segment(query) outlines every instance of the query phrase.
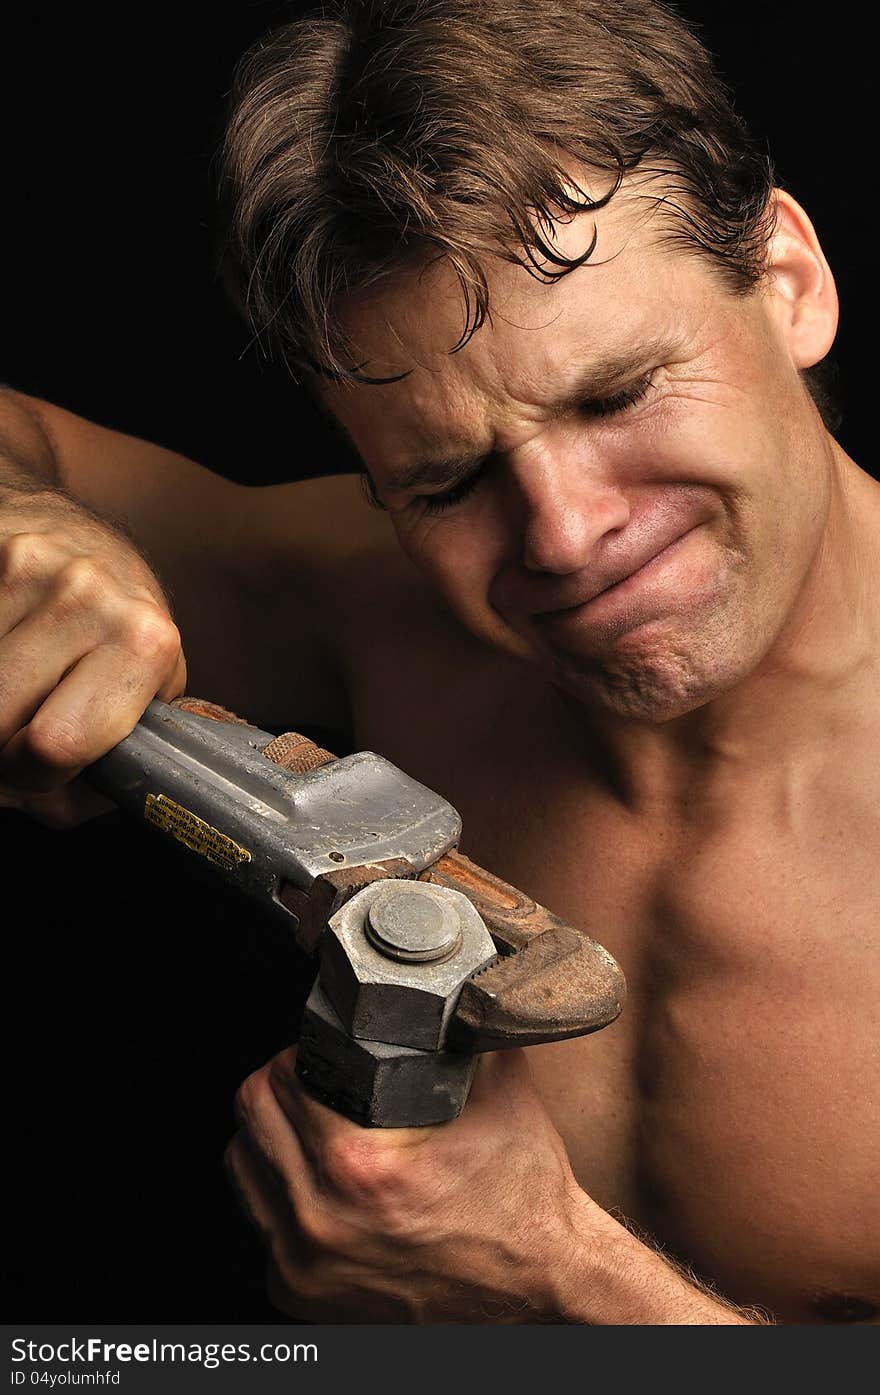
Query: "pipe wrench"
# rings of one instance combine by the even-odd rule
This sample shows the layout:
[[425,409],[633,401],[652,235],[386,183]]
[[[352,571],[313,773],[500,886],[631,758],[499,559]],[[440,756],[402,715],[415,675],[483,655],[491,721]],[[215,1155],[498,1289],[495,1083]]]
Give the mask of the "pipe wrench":
[[133,732],[87,771],[90,782],[119,805],[208,863],[218,876],[283,926],[318,968],[301,1026],[296,1073],[315,1097],[365,1126],[398,1127],[438,1123],[458,1116],[467,1098],[478,1053],[561,1040],[591,1033],[613,1022],[624,1006],[625,981],[617,962],[598,942],[457,852],[462,819],[448,802],[374,752],[361,751],[338,759],[296,732],[275,737],[213,704],[186,696],[169,705],[153,700]]

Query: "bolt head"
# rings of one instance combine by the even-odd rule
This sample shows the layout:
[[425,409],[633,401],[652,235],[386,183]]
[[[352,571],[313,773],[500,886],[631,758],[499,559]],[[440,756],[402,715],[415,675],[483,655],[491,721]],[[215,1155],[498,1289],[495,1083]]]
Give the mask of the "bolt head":
[[[363,888],[330,919],[322,944],[320,982],[328,999],[351,1036],[424,1050],[439,1050],[464,981],[496,958],[494,942],[475,908],[465,895],[449,889],[385,878]],[[438,947],[443,957],[419,958],[426,950],[436,957]]]

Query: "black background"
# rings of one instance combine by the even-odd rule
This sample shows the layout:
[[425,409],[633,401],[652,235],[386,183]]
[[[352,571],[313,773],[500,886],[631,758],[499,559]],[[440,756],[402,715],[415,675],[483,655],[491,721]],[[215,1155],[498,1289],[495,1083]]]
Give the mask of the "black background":
[[[237,1081],[293,1037],[306,978],[291,952],[167,848],[116,816],[60,837],[7,813],[0,818],[3,882],[0,916],[7,989],[6,1218],[4,1244],[9,1276],[8,1317],[39,1321],[242,1321],[275,1319],[263,1296],[260,1252],[234,1206],[220,1166]],[[30,6],[4,25],[1,379],[96,420],[175,448],[233,478],[260,484],[352,466],[281,372],[261,364],[217,283],[216,153],[233,63],[249,42],[293,13],[291,7],[259,1],[250,5],[122,8]],[[679,7],[699,24],[753,129],[770,141],[781,181],[810,212],[837,277],[843,314],[835,355],[844,419],[838,438],[860,463],[871,468],[870,412],[873,366],[868,340],[874,288],[871,45],[860,31],[860,9],[844,3],[815,23],[801,4],[743,2],[734,7],[692,2]]]

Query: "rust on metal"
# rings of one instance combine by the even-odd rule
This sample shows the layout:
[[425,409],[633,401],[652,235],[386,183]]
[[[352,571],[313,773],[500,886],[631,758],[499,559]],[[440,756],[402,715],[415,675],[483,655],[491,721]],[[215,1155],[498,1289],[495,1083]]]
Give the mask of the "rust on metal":
[[293,773],[305,774],[337,759],[332,753],[318,746],[308,738],[296,732],[287,732],[276,737],[262,750],[262,754],[269,760]]
[[622,1010],[625,997],[624,975],[610,955],[592,939],[570,926],[561,923],[534,936],[522,949],[503,957],[464,984],[446,1036],[450,1048],[476,1052],[562,1040],[591,1033],[613,1022]]
[[220,705],[189,695],[184,695],[172,701],[171,706],[196,716],[216,721],[245,725],[249,725],[246,720]]
[[390,859],[383,862],[328,871],[317,878],[308,892],[289,882],[282,882],[278,895],[282,904],[298,918],[299,924],[295,933],[298,944],[307,954],[315,954],[327,922],[353,895],[374,881],[387,878],[415,879],[416,873],[412,865],[404,859]]
[[461,891],[468,896],[486,921],[502,954],[521,949],[536,936],[566,923],[530,897],[471,861],[461,853],[454,851],[443,856],[422,873],[422,878]]
[[[337,759],[332,753],[322,748],[305,736],[296,732],[287,732],[276,737],[262,750],[262,754],[272,762],[294,773],[303,774]],[[174,700],[170,705],[193,715],[216,721],[249,726],[247,721],[220,705],[187,694]]]
[[606,1026],[621,1013],[625,997],[625,979],[618,965],[602,946],[523,893],[455,851],[445,855],[422,874],[422,878],[466,893],[482,916],[500,952],[500,960],[465,983],[448,1031],[449,1046],[476,1052],[574,1037]]

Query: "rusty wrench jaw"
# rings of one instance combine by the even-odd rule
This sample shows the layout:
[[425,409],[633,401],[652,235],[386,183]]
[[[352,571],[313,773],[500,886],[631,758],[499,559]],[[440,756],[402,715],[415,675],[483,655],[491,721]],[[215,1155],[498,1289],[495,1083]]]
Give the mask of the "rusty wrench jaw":
[[565,925],[539,933],[529,944],[505,956],[464,983],[446,1035],[448,1049],[478,1053],[510,1047],[524,1047],[586,1035],[609,1025],[621,1014],[625,999],[625,979],[619,967],[603,946]]
[[445,855],[420,875],[423,879],[464,892],[483,918],[499,952],[499,959],[464,982],[447,1034],[448,1047],[475,1052],[540,1044],[588,1034],[612,1023],[623,1009],[626,995],[625,975],[606,948],[527,896],[455,851]]

